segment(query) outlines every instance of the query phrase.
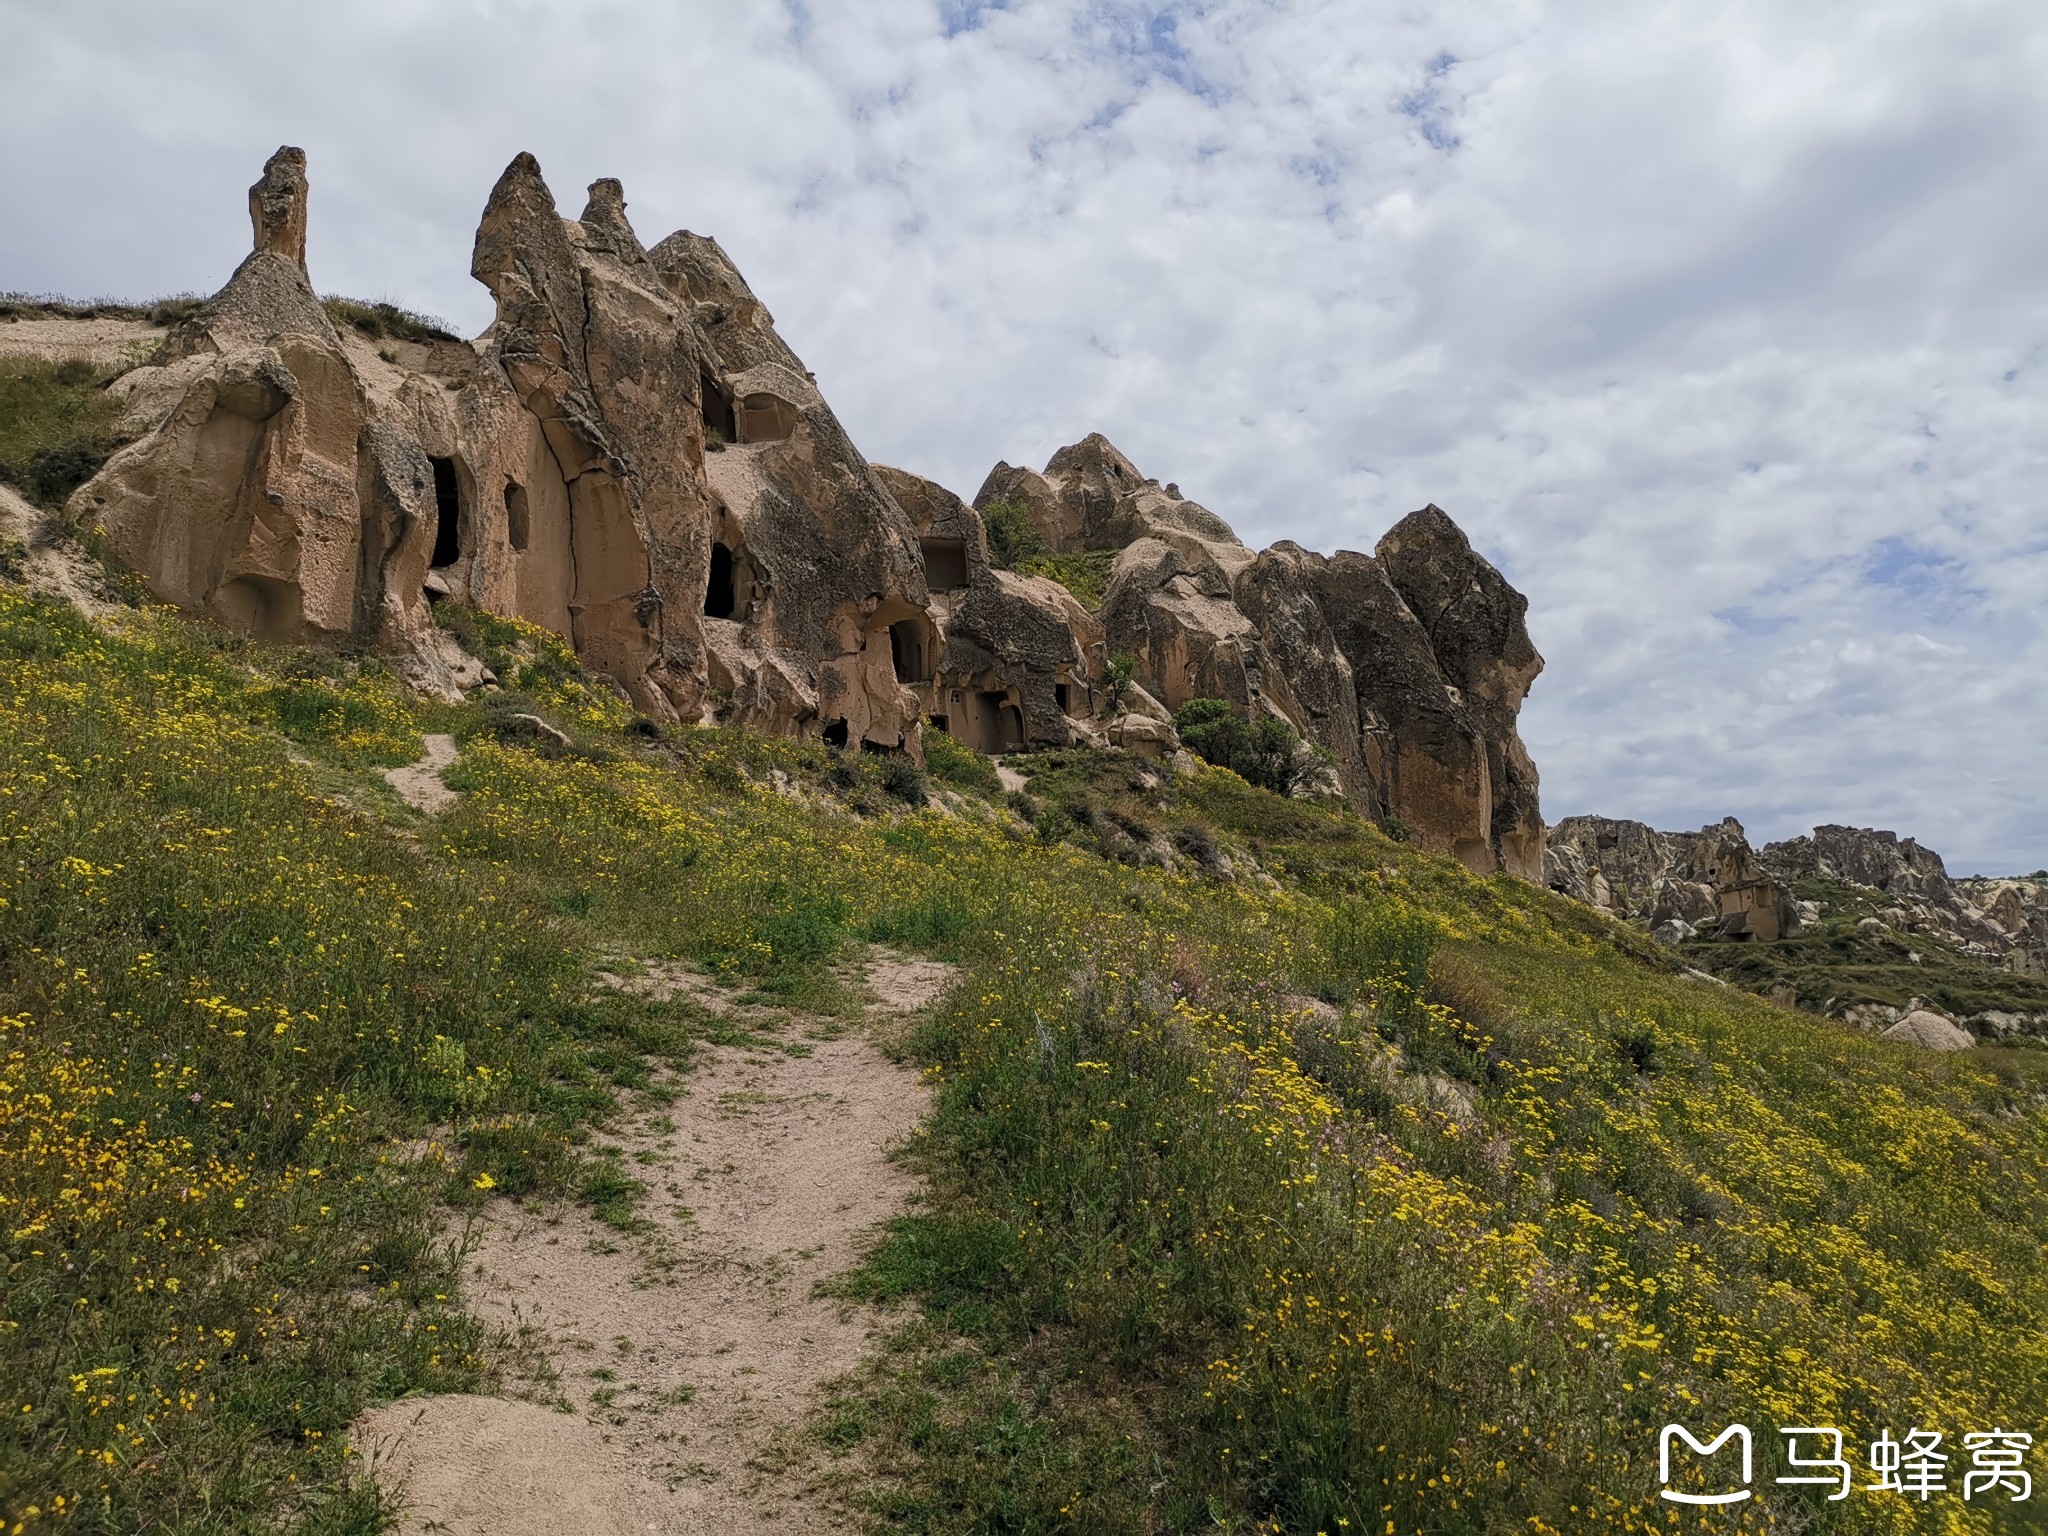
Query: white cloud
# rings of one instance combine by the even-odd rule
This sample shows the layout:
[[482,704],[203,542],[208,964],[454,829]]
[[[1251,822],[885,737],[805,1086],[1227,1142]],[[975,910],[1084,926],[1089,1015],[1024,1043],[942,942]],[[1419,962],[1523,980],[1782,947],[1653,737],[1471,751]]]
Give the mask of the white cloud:
[[1570,0],[1474,0],[1406,10],[1307,0],[1212,4],[870,0],[862,6],[373,1],[293,15],[245,4],[119,0],[62,9],[1,0],[0,131],[18,149],[0,168],[0,286],[134,294],[216,286],[246,245],[242,192],[277,142],[307,147],[316,195],[312,260],[323,287],[399,297],[477,326],[489,310],[465,271],[476,212],[512,152],[533,149],[569,213],[594,176],[620,175],[644,238],[687,224],[727,245],[868,453],[972,491],[996,457],[1031,463],[1093,428],[1231,519],[1248,539],[1362,546],[1425,500],[1446,506],[1532,597],[1531,626],[1551,663],[1523,717],[1553,816],[1590,809],[1682,826],[1732,812],[1769,837],[1831,819],[1895,825],[1968,867],[2048,864],[2042,604],[2048,581],[2048,18],[2032,0],[1816,0],[1797,7],[1703,0],[1630,8]]

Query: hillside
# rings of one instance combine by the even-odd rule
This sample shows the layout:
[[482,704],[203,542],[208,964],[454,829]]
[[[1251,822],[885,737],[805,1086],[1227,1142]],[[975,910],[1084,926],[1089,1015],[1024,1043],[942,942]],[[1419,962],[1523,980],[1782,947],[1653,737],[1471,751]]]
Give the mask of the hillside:
[[[388,1499],[344,1447],[362,1409],[406,1394],[511,1391],[524,1379],[515,1341],[481,1325],[450,1242],[470,1221],[579,1198],[632,1234],[648,1195],[603,1136],[731,1030],[701,1004],[606,986],[599,973],[677,965],[768,1006],[844,1013],[844,962],[879,942],[962,968],[907,1042],[936,1093],[910,1162],[925,1191],[838,1289],[894,1308],[895,1342],[817,1405],[809,1441],[878,1528],[921,1530],[1605,1531],[1670,1528],[1653,1496],[1658,1426],[1756,1424],[1762,1494],[1720,1528],[1829,1532],[2030,1529],[1954,1493],[1963,1432],[2030,1424],[2043,1398],[2048,1052],[1921,1053],[1683,975],[1650,942],[1569,900],[1393,842],[1359,814],[1092,747],[1013,760],[1029,782],[1007,796],[965,748],[934,755],[931,779],[873,756],[648,721],[539,630],[478,616],[470,632],[504,685],[456,704],[421,700],[376,659],[269,646],[122,603],[98,615],[0,585],[0,1010],[6,1030],[0,1128],[7,1262],[0,1372],[19,1397],[0,1450],[7,1529],[370,1532]],[[1783,1423],[1841,1425],[1854,1445],[1921,1425],[1950,1435],[1951,1491],[1935,1504],[1777,1488]],[[421,758],[429,731],[456,738],[452,806],[430,817],[393,794],[381,770]]]

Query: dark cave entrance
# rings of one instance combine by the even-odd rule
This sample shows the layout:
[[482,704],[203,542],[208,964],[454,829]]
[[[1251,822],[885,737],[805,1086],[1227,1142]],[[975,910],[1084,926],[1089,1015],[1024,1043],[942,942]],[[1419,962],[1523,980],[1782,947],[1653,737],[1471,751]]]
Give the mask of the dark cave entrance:
[[734,558],[730,549],[722,543],[713,543],[703,611],[706,616],[727,619],[734,617],[737,607],[737,588]]
[[901,620],[889,626],[893,671],[898,682],[908,684],[922,683],[930,680],[925,639],[921,626],[914,620]]
[[433,474],[436,511],[436,526],[430,568],[438,569],[453,565],[461,555],[461,494],[457,467],[453,459],[436,457],[430,460]]
[[733,403],[727,391],[707,372],[700,375],[702,403],[702,421],[707,440],[722,445],[737,442],[737,427]]

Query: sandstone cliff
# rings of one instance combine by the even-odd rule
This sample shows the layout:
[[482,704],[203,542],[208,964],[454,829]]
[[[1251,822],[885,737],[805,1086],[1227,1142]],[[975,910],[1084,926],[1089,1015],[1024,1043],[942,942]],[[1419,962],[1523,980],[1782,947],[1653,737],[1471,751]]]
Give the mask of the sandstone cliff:
[[1101,617],[1108,653],[1133,657],[1142,687],[1170,709],[1200,697],[1223,698],[1248,716],[1284,718],[1335,762],[1337,786],[1369,814],[1403,822],[1424,846],[1459,858],[1474,870],[1540,878],[1544,837],[1536,771],[1516,730],[1518,710],[1542,664],[1525,628],[1526,601],[1472,547],[1452,520],[1433,505],[1404,518],[1368,555],[1344,550],[1329,558],[1285,541],[1255,555],[1217,515],[1145,475],[1098,433],[1056,453],[1041,472],[998,463],[975,498],[977,508],[1021,507],[1053,550],[1117,550]]
[[[917,475],[867,464],[737,268],[714,240],[684,230],[644,247],[617,181],[594,182],[580,216],[563,218],[533,156],[517,155],[485,201],[470,269],[495,299],[495,321],[478,340],[375,340],[333,324],[307,273],[308,184],[304,154],[282,148],[249,193],[254,247],[234,276],[141,367],[117,381],[135,440],[74,496],[72,508],[166,602],[278,642],[368,644],[384,650],[418,685],[450,694],[485,678],[434,617],[437,603],[477,607],[554,630],[654,719],[714,722],[916,755],[929,725],[989,752],[1089,744],[1173,751],[1169,710],[1196,697],[1223,698],[1249,717],[1282,717],[1329,756],[1319,784],[1477,870],[1540,876],[1543,844],[1535,771],[1515,729],[1518,707],[1542,665],[1523,624],[1526,603],[1436,507],[1411,514],[1366,554],[1320,555],[1287,542],[1254,554],[1215,513],[1144,476],[1100,434],[1059,451],[1042,473],[997,465],[973,506]],[[1052,549],[1117,551],[1099,614],[1059,583],[992,564],[982,511],[1001,500],[1024,506]],[[1130,655],[1137,681],[1111,687],[1109,659]]]
[[1647,926],[1667,941],[1709,929],[1723,937],[1771,940],[1797,933],[1801,920],[1789,893],[1764,867],[1734,817],[1691,833],[1665,833],[1635,821],[1582,816],[1567,818],[1549,830],[1544,877],[1553,890]]
[[[1908,1022],[1926,997],[1944,995],[1974,1034],[1995,1038],[2048,1033],[2048,998],[2037,979],[2048,974],[2048,875],[2008,879],[1951,879],[1939,854],[1892,832],[1830,825],[1755,852],[1734,818],[1694,833],[1662,833],[1634,821],[1573,816],[1550,829],[1545,878],[1553,889],[1647,928],[1668,944],[1700,939],[1797,939],[1746,961],[1727,945],[1689,947],[1689,959],[1785,1003],[1836,1016],[1862,1027],[1889,1030]],[[1918,1027],[1897,1035],[1926,1044]]]

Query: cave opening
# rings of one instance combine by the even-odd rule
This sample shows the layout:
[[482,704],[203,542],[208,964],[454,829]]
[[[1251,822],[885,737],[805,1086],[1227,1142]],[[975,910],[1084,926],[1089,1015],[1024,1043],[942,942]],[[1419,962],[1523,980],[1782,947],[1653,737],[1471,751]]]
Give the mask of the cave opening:
[[706,616],[724,619],[734,618],[737,608],[737,587],[735,563],[731,550],[724,543],[713,543],[703,611]]
[[514,481],[507,480],[504,490],[504,500],[509,544],[515,552],[523,552],[528,548],[530,537],[530,518],[528,500],[524,487]]
[[436,512],[436,525],[430,568],[438,569],[453,565],[461,556],[461,506],[460,485],[455,461],[450,458],[435,457],[430,460],[433,474]]
[[827,746],[840,749],[846,748],[849,737],[849,723],[843,718],[828,721],[822,730],[822,738]]
[[899,683],[910,684],[928,682],[930,678],[924,632],[918,621],[906,619],[889,625],[892,660],[896,679]]
[[730,394],[706,371],[700,377],[702,404],[702,421],[708,444],[726,445],[737,441],[737,429],[734,410]]
[[935,592],[956,589],[968,585],[968,566],[964,539],[930,538],[919,541],[925,564],[928,587]]

